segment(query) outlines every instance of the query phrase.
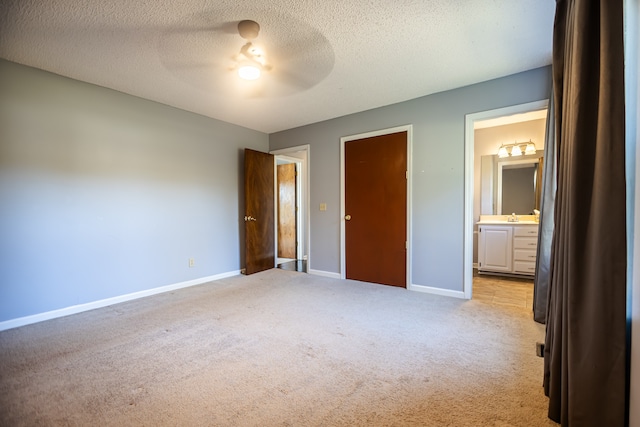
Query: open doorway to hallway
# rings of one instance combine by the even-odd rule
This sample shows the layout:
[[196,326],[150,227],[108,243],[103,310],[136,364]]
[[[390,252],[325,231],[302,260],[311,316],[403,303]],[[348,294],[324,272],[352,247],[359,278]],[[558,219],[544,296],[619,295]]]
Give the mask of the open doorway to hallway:
[[308,203],[308,164],[309,146],[301,146],[272,152],[276,159],[275,201],[276,211],[275,221],[276,231],[276,264],[278,268],[295,271],[307,272],[309,267],[309,226]]

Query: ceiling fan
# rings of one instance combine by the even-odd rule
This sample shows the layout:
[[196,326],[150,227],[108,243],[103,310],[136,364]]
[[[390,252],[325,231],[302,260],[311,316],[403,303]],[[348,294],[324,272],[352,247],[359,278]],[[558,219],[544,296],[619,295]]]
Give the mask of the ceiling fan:
[[238,76],[245,80],[256,80],[261,77],[262,72],[270,70],[271,66],[266,63],[266,56],[264,50],[257,46],[252,42],[259,34],[260,27],[257,22],[250,20],[243,20],[238,23],[238,32],[241,37],[248,41],[241,48],[239,53],[236,58],[237,62],[237,68]]
[[[232,9],[207,10],[195,15],[185,16],[179,25],[164,32],[159,41],[159,59],[173,75],[200,91],[207,91],[214,97],[241,96],[247,99],[259,99],[288,96],[310,89],[328,76],[334,66],[335,56],[331,45],[318,29],[281,11],[248,8],[245,12]],[[242,20],[240,14],[245,16],[260,16],[260,23],[247,19]]]

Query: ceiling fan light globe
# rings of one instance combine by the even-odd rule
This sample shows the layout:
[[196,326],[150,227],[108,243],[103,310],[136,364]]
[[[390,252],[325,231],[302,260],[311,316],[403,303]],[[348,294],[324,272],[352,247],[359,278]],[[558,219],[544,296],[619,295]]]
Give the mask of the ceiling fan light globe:
[[241,65],[238,69],[238,76],[244,80],[248,80],[250,81],[259,79],[261,75],[261,71],[259,67],[249,64],[251,65]]

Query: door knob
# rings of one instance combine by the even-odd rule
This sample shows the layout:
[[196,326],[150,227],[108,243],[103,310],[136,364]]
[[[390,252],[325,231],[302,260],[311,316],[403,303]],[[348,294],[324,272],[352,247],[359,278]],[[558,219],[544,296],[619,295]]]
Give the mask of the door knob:
[[244,218],[245,222],[250,221],[257,221],[257,219],[249,215],[250,216],[245,216]]
[[344,219],[348,221],[352,220],[351,219],[351,215],[345,215]]

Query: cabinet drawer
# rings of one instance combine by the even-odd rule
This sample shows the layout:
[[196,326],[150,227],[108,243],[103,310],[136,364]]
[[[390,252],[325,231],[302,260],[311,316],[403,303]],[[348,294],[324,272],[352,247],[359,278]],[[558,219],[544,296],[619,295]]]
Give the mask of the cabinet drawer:
[[536,260],[536,250],[528,249],[515,249],[514,252],[514,260],[517,261],[524,261],[535,262]]
[[514,237],[537,237],[538,235],[538,226],[514,226]]
[[514,245],[514,249],[534,249],[534,251],[537,247],[537,237],[514,237]]
[[515,261],[514,264],[514,270],[513,268],[514,273],[524,274],[535,275],[535,267],[536,263],[534,262],[522,261]]

